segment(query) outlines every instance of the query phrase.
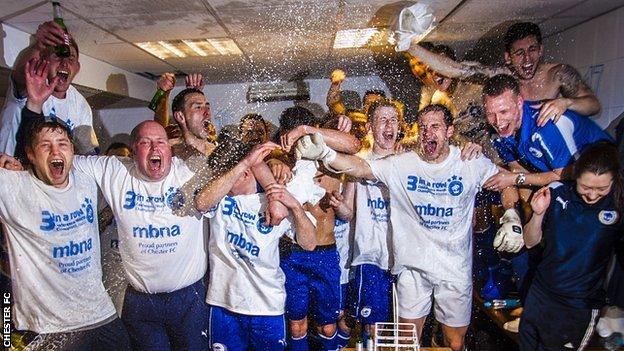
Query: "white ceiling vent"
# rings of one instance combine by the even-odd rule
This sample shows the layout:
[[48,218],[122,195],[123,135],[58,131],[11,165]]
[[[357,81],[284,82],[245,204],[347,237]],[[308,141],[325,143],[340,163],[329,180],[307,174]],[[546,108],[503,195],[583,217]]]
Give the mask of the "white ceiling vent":
[[247,103],[258,102],[282,101],[289,100],[309,100],[310,94],[309,84],[307,82],[297,81],[290,82],[288,81],[283,81],[279,82],[269,82],[255,83],[251,84],[247,92]]

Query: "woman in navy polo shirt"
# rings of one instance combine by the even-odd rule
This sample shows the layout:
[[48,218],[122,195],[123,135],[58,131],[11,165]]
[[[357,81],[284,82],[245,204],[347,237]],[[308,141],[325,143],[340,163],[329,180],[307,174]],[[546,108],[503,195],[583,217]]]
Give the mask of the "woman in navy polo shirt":
[[586,148],[574,165],[573,182],[555,182],[535,193],[531,203],[534,215],[524,228],[524,239],[527,247],[542,245],[543,255],[528,294],[520,326],[520,350],[542,350],[583,349],[591,337],[600,308],[605,304],[605,292],[603,288],[609,261],[617,244],[623,239],[624,222],[621,218],[624,205],[624,184],[616,147],[611,143],[601,142]]

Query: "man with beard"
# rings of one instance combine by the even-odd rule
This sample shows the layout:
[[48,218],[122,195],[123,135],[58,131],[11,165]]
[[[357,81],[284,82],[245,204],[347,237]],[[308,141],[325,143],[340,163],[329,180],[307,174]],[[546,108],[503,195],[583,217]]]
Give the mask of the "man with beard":
[[583,115],[596,115],[600,110],[600,103],[590,88],[585,84],[577,71],[571,66],[560,63],[549,63],[543,62],[544,52],[541,31],[535,23],[524,22],[511,25],[504,36],[505,48],[504,58],[507,67],[489,67],[473,62],[457,62],[443,55],[434,53],[413,42],[408,50],[410,54],[420,59],[438,74],[451,78],[459,78],[464,79],[480,76],[490,77],[501,73],[514,75],[520,81],[520,94],[525,100],[533,102],[540,111],[537,122],[540,127],[550,119],[557,121],[566,110],[571,110]]
[[[381,181],[387,186],[392,209],[390,216],[392,227],[392,251],[394,255],[393,273],[398,275],[397,289],[400,321],[416,324],[419,336],[431,307],[432,296],[435,301],[435,317],[442,325],[446,343],[455,351],[463,350],[465,333],[470,322],[472,294],[472,281],[471,272],[472,262],[471,223],[475,196],[486,179],[498,172],[498,168],[484,157],[466,161],[461,160],[459,148],[449,145],[449,138],[453,132],[451,111],[440,105],[431,105],[422,110],[418,115],[420,147],[417,152],[409,152],[376,160],[364,160],[359,157],[337,153],[325,145],[321,135],[304,136],[296,146],[297,153],[304,158],[322,161],[327,166],[358,178]],[[503,193],[504,208],[512,209],[517,199],[515,188],[507,188]],[[521,232],[520,223],[515,223],[517,230]]]
[[210,104],[203,93],[204,83],[202,75],[197,73],[188,75],[185,80],[186,88],[176,95],[172,102],[172,113],[177,125],[169,125],[169,120],[167,98],[175,85],[175,77],[173,73],[163,73],[157,81],[158,89],[165,91],[165,97],[158,106],[154,119],[167,129],[173,149],[175,155],[185,160],[198,155],[208,155],[215,147],[214,142],[216,138],[214,134]]
[[70,41],[70,56],[62,58],[56,55],[54,49],[57,44],[63,43],[64,32],[55,22],[51,21],[40,25],[35,35],[35,42],[21,53],[14,64],[10,77],[9,88],[6,95],[6,100],[1,119],[0,140],[0,151],[17,157],[23,161],[28,161],[24,152],[24,146],[27,141],[18,131],[21,121],[21,113],[26,101],[26,81],[24,68],[27,62],[34,58],[48,61],[48,81],[57,81],[53,93],[43,104],[43,114],[47,116],[55,116],[68,125],[74,136],[78,154],[88,154],[97,153],[98,142],[92,126],[92,111],[86,100],[71,84],[80,69],[78,46],[72,37]]

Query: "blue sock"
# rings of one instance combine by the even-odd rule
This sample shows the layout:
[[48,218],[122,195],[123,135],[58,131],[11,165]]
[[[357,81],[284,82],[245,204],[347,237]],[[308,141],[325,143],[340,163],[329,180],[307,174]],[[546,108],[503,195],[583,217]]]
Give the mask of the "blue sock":
[[343,331],[342,329],[338,328],[337,329],[337,344],[339,348],[339,349],[347,346],[348,343],[350,339],[350,332]]
[[362,339],[365,346],[367,341],[370,337],[370,335],[369,333],[363,325],[362,330]]
[[323,348],[324,351],[335,351],[339,350],[338,345],[338,332],[336,331],[331,337],[327,337],[321,334],[318,335],[320,343],[322,344]]
[[305,335],[299,338],[290,337],[289,348],[290,351],[308,351],[308,343],[307,332]]

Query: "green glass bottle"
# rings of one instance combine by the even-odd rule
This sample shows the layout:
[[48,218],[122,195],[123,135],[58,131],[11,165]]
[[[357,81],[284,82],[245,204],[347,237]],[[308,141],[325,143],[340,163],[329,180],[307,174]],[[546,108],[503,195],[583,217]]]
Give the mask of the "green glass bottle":
[[157,108],[160,103],[164,97],[166,93],[165,91],[159,88],[154,95],[150,102],[148,106],[151,110],[156,111]]
[[62,58],[69,57],[71,53],[70,46],[70,41],[68,31],[66,26],[62,17],[61,6],[59,2],[56,1],[52,2],[53,8],[53,13],[54,21],[63,29],[64,33],[63,37],[65,42],[58,44],[55,48],[55,52],[57,56]]

